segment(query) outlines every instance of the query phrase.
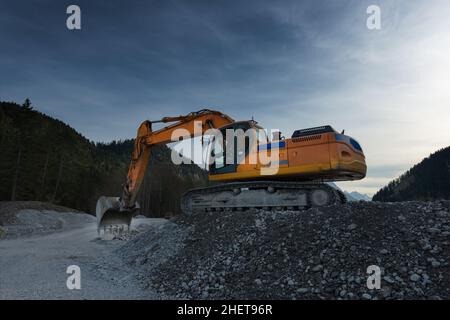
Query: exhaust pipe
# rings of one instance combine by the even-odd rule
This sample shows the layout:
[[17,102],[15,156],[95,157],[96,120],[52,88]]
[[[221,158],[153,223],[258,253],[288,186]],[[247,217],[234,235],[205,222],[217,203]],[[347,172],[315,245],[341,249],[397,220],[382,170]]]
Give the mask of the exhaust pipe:
[[108,197],[102,196],[98,199],[96,207],[97,227],[98,234],[105,240],[111,240],[120,235],[125,231],[129,231],[132,218],[136,214],[139,209],[139,205],[137,203],[133,209],[123,209],[120,205],[120,197]]

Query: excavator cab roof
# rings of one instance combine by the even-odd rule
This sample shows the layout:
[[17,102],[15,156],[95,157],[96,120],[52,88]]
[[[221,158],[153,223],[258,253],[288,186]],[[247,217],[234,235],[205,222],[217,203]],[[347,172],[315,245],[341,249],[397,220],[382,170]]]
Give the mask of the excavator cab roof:
[[256,121],[252,119],[252,120],[237,121],[233,123],[231,123],[220,128],[219,130],[234,129],[241,129],[245,130],[251,128],[255,128],[264,129],[256,123],[258,122]]
[[337,133],[337,132],[334,128],[329,125],[325,125],[325,126],[314,127],[310,128],[295,130],[293,134],[292,133],[292,138],[296,138],[301,137],[318,134],[333,132]]

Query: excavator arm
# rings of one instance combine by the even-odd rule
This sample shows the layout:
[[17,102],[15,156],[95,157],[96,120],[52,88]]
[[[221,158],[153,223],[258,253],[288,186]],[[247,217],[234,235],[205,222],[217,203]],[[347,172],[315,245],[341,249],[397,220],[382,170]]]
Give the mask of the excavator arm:
[[[138,210],[139,206],[136,201],[140,187],[145,175],[151,155],[151,149],[153,145],[165,144],[173,142],[172,137],[177,130],[177,139],[183,139],[192,138],[204,134],[206,130],[211,129],[219,128],[234,122],[232,118],[220,112],[208,109],[204,109],[183,116],[171,117],[165,117],[160,120],[154,121],[145,121],[140,125],[138,129],[134,147],[131,156],[131,162],[129,166],[126,183],[124,184],[121,197],[100,197],[98,201],[96,210],[98,230],[112,235],[125,229],[128,229],[132,218]],[[152,130],[152,123],[173,123],[155,131]]]

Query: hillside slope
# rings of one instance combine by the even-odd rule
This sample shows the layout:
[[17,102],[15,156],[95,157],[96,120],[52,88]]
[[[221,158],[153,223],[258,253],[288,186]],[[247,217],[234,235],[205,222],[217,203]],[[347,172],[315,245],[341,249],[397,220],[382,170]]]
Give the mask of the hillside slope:
[[450,199],[450,146],[432,154],[414,166],[400,177],[394,180],[377,192],[372,199],[375,201],[398,201],[421,200]]
[[[96,200],[100,195],[119,196],[125,179],[134,140],[116,141],[109,144],[96,144],[83,136],[65,123],[32,109],[28,102],[23,105],[7,102],[0,102],[0,186],[0,200],[43,201],[62,205],[87,212],[94,213]],[[187,165],[175,166],[170,160],[170,149],[165,146],[159,146],[152,149],[153,157],[140,198],[144,213],[156,216],[179,212],[178,199],[187,188],[206,184],[206,173],[195,165]]]

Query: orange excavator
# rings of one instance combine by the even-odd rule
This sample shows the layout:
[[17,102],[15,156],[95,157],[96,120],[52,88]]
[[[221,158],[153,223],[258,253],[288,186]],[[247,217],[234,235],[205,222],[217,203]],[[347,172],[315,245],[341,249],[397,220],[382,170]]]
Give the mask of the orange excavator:
[[[283,138],[279,133],[269,140],[264,129],[253,120],[237,121],[218,111],[204,109],[184,116],[166,117],[156,121],[144,121],[139,127],[126,180],[120,197],[100,197],[97,203],[96,213],[99,233],[115,234],[129,228],[132,218],[140,210],[136,199],[150,159],[152,145],[173,143],[175,135],[177,140],[192,138],[199,136],[211,136],[208,151],[209,180],[224,182],[207,187],[189,190],[181,198],[181,209],[185,214],[219,210],[236,210],[241,211],[253,208],[269,210],[300,210],[312,207],[326,206],[346,202],[343,193],[324,182],[331,181],[358,180],[364,178],[366,174],[365,156],[359,143],[351,137],[337,132],[330,126],[325,126],[296,130],[290,139]],[[152,123],[173,123],[153,132]]]

